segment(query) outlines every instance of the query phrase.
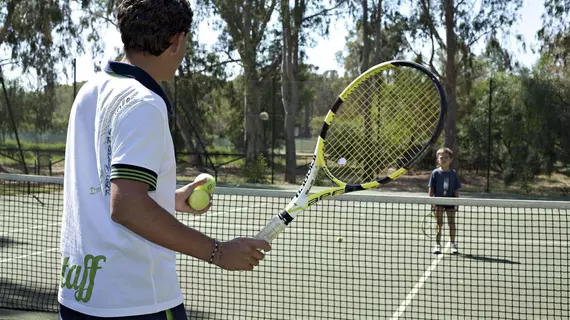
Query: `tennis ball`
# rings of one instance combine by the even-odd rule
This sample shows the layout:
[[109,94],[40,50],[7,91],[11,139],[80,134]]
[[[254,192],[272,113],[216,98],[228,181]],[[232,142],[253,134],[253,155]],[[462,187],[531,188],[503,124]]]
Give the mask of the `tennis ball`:
[[264,111],[260,113],[259,116],[261,120],[265,121],[269,119],[269,116],[267,112]]
[[198,181],[204,179],[202,178],[207,178],[207,181],[202,185],[198,186],[195,190],[203,190],[207,192],[208,194],[212,194],[214,191],[216,186],[216,182],[214,178],[214,177],[209,174],[205,173],[202,173],[195,178],[195,181]]
[[205,190],[201,190],[195,189],[191,194],[188,199],[188,203],[191,208],[195,210],[200,211],[207,207],[210,201],[210,196]]

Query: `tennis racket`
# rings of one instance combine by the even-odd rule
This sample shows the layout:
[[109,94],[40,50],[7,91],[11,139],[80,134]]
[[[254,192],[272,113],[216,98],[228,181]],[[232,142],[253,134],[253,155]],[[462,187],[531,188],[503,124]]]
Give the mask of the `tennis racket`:
[[[346,193],[375,188],[397,179],[407,172],[410,167],[425,155],[426,151],[436,142],[442,130],[446,108],[446,98],[440,83],[433,73],[419,64],[407,61],[395,60],[373,66],[355,79],[344,89],[326,115],[323,126],[317,141],[312,161],[303,183],[294,197],[282,211],[274,216],[255,237],[270,242],[278,236],[293,220],[299,213],[325,199]],[[335,186],[315,193],[309,194],[320,170]]]
[[437,234],[438,230],[437,219],[435,215],[435,211],[433,207],[432,208],[432,209],[427,212],[422,219],[421,225],[422,231],[425,236],[429,238],[434,238]]

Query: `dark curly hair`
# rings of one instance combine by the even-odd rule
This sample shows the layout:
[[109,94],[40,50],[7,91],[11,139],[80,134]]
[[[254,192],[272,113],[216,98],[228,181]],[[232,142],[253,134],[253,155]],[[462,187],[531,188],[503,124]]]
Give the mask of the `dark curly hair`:
[[188,33],[193,17],[193,13],[187,0],[124,0],[119,3],[117,10],[117,24],[120,32],[125,51],[148,52],[156,56],[160,55],[171,45],[170,40],[177,33],[181,32]]

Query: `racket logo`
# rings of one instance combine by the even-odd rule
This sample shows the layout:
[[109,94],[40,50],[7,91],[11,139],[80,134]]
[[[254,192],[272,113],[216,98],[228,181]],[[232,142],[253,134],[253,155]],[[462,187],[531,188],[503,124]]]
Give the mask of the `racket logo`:
[[[299,197],[304,189],[314,168],[316,161],[316,155],[313,155],[312,161],[309,168],[308,172],[307,172],[304,180],[299,190],[296,195],[296,197]],[[307,189],[305,193],[309,193],[308,192],[312,187],[313,181],[315,180],[311,180],[311,184],[310,185]]]
[[344,193],[346,191],[343,189],[338,189],[320,195],[320,196],[310,199],[309,198],[308,205],[310,206],[316,203],[317,202],[333,196],[339,195]]

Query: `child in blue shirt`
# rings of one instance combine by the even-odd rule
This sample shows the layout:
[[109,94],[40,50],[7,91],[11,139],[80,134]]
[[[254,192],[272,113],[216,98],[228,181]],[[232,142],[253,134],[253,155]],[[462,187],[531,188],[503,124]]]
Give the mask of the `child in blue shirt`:
[[[428,184],[430,197],[458,197],[461,186],[460,180],[455,170],[449,168],[453,158],[453,151],[448,148],[441,148],[436,152],[436,157],[439,168],[433,170]],[[455,206],[436,205],[434,208],[438,226],[436,238],[436,244],[432,252],[434,254],[441,254],[441,248],[440,244],[441,236],[441,230],[443,223],[443,213],[446,212],[449,229],[450,242],[447,244],[451,249],[451,253],[454,254],[458,251],[455,241],[456,231],[456,224],[455,222],[456,210]]]

